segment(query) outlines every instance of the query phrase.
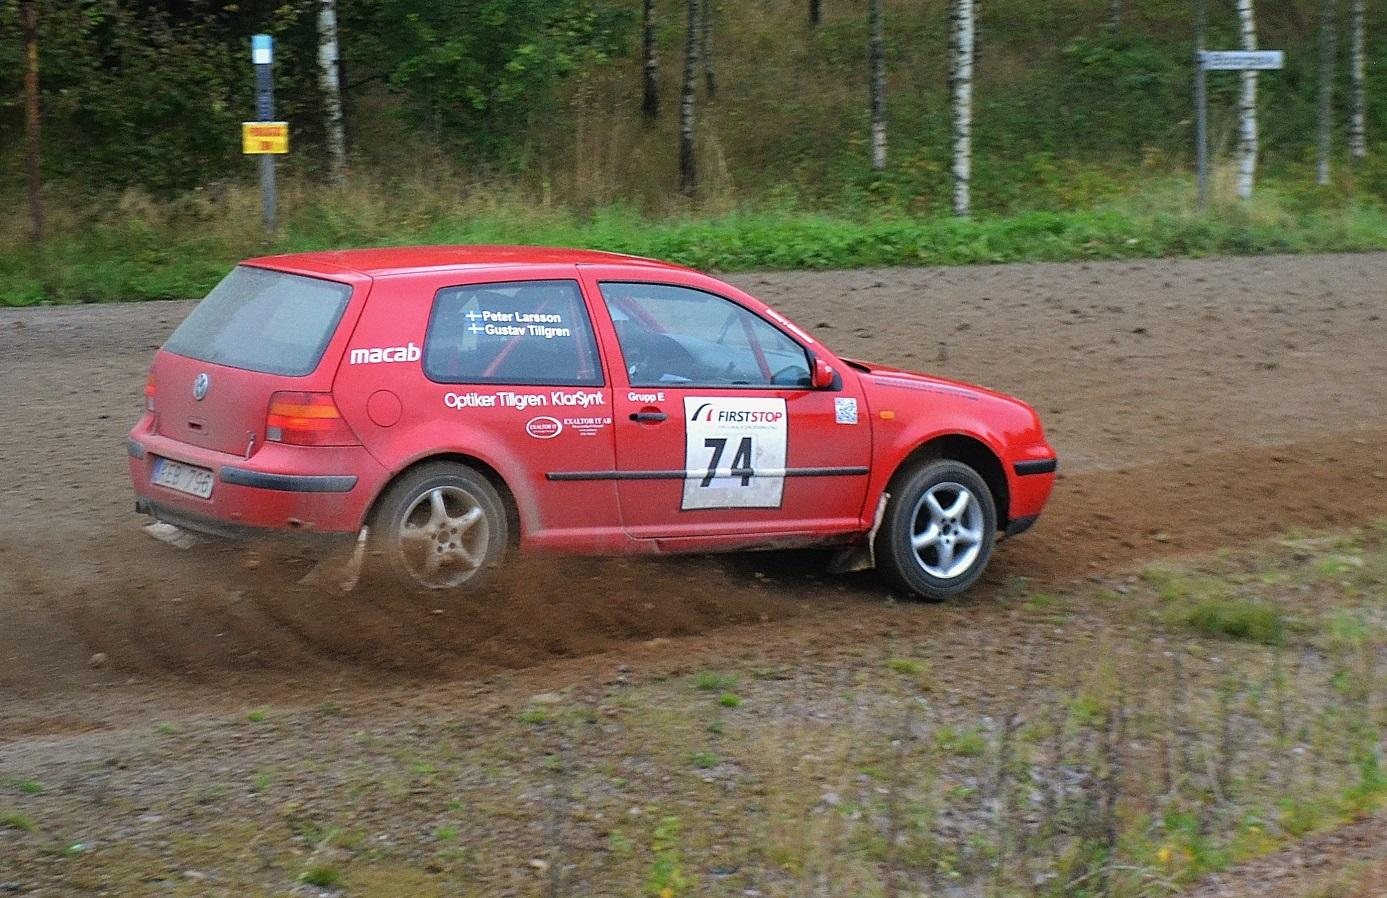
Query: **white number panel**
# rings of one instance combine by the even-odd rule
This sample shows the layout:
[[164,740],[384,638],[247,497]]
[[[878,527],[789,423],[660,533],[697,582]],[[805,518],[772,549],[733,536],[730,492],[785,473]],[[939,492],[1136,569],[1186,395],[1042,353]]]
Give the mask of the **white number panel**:
[[681,508],[685,510],[720,508],[777,508],[781,506],[784,486],[788,420],[784,398],[746,398],[684,397],[686,451],[684,487]]

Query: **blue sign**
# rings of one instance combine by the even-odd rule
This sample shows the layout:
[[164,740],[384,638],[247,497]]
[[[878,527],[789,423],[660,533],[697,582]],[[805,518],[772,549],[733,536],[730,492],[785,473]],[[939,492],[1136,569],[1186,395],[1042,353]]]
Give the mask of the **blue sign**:
[[254,65],[268,65],[272,63],[272,36],[263,34],[259,34],[252,37],[252,59]]

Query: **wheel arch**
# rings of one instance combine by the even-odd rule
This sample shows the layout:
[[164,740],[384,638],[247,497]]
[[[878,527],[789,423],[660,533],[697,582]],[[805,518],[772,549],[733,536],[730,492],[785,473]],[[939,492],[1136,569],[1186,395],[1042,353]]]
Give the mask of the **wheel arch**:
[[1010,488],[1001,459],[989,445],[976,437],[960,433],[951,433],[934,436],[919,445],[904,457],[893,473],[889,483],[893,484],[905,473],[920,463],[943,459],[958,461],[977,471],[989,488],[995,504],[998,530],[1005,530],[1010,520]]
[[515,493],[501,473],[492,465],[479,457],[462,452],[444,451],[420,457],[403,466],[384,481],[367,508],[362,523],[369,524],[373,519],[381,500],[398,480],[421,466],[433,463],[444,462],[457,464],[471,468],[486,478],[496,490],[502,501],[507,516],[509,548],[513,550],[519,546],[521,535],[522,520]]

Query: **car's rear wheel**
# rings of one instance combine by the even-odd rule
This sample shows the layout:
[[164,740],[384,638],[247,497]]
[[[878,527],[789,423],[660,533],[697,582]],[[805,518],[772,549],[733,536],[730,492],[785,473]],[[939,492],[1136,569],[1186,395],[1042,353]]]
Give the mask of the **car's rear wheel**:
[[938,460],[919,465],[903,474],[895,484],[875,545],[878,567],[889,582],[935,602],[962,593],[978,580],[989,561],[996,534],[996,510],[991,491],[978,473],[960,461]]
[[374,555],[382,556],[388,573],[401,584],[419,591],[473,589],[481,586],[502,561],[508,544],[508,524],[503,501],[493,484],[478,471],[457,463],[435,462],[419,466],[400,477],[383,495],[373,519]]

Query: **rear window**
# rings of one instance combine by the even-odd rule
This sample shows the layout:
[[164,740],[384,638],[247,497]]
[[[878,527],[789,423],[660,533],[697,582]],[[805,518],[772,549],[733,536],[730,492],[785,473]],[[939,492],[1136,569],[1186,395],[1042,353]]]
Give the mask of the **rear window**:
[[165,343],[165,351],[211,363],[269,374],[299,376],[311,373],[317,366],[345,310],[353,288],[348,285],[286,273],[244,266],[235,269],[204,298]]

